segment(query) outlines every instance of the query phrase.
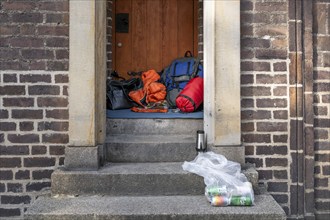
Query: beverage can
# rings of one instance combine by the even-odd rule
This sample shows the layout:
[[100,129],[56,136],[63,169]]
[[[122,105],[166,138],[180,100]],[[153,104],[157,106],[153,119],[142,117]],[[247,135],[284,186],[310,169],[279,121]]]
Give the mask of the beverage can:
[[232,196],[230,200],[230,205],[237,206],[250,206],[252,205],[252,201],[251,197],[247,196]]
[[206,188],[207,195],[212,196],[226,195],[228,193],[227,188],[226,186],[214,186],[216,187],[212,187]]
[[221,196],[215,196],[211,198],[211,205],[214,206],[220,207],[224,206],[228,206],[230,202],[228,198],[229,197]]

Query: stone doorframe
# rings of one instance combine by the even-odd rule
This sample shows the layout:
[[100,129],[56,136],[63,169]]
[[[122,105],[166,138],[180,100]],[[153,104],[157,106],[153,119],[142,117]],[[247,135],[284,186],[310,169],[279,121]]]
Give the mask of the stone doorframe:
[[[105,103],[106,79],[106,0],[91,0],[87,1],[70,1],[70,54],[69,77],[70,81],[69,92],[69,104],[70,146],[65,149],[65,165],[67,169],[98,169],[102,161],[103,151],[106,133],[106,107]],[[229,159],[244,163],[244,149],[241,145],[240,114],[240,0],[219,0],[215,1],[204,1],[204,72],[204,128],[209,148],[228,157]]]

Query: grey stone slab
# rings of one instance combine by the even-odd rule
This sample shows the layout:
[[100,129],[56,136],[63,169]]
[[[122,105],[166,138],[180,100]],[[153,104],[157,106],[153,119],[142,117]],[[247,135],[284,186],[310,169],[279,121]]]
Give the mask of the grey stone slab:
[[181,167],[182,163],[110,163],[103,167],[97,171],[76,171],[56,170],[52,175],[52,194],[67,194],[71,195],[92,194],[117,195],[181,195],[190,194],[194,195],[203,193],[204,189],[203,179],[197,175],[186,172]]
[[84,170],[97,170],[99,167],[102,156],[100,153],[100,149],[102,149],[104,145],[101,145],[97,146],[90,146],[92,147],[84,146],[69,146],[65,148],[65,157],[64,164],[67,169],[68,169],[77,170],[75,169]]
[[107,119],[107,135],[118,134],[147,134],[145,135],[154,134],[188,134],[194,136],[196,135],[197,130],[203,130],[203,119]]
[[106,151],[107,151],[106,157],[108,161],[113,162],[181,162],[186,160],[190,160],[194,159],[197,153],[195,149],[196,141],[196,137],[192,137],[188,135],[130,135],[122,134],[120,135],[112,135],[107,137]]
[[245,164],[245,149],[243,146],[239,145],[237,146],[209,146],[209,150],[221,155],[225,156],[228,160],[234,161],[240,163],[241,165]]
[[250,220],[282,220],[286,219],[286,215],[280,206],[275,201],[271,195],[264,194],[255,197],[255,205],[250,207],[236,207],[232,206],[226,207],[213,207],[209,204],[204,196],[147,196],[131,197],[125,196],[121,197],[101,196],[81,196],[73,198],[63,197],[58,198],[46,197],[39,197],[31,207],[25,212],[25,220],[74,220],[78,219],[83,220],[91,219],[104,220],[108,219],[117,220],[138,220],[142,219],[151,220],[165,219],[186,220],[198,220],[202,219],[213,220],[217,219],[226,220],[235,220],[239,219]]
[[[203,194],[205,185],[203,178],[197,175],[183,171],[181,162],[167,162],[165,163],[109,163],[97,171],[73,171],[61,169],[55,171],[52,175],[52,194],[59,194],[78,195],[89,194],[116,195],[114,196],[127,195],[187,195],[185,194],[198,195]],[[254,172],[250,170],[243,169],[242,172],[245,173],[251,183],[257,182],[255,175],[249,175]],[[255,192],[257,190],[256,185],[253,185]]]

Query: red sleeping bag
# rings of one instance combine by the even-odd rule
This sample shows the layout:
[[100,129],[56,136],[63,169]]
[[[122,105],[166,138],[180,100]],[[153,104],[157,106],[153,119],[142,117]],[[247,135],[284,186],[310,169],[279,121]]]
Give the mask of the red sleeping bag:
[[199,107],[203,101],[203,78],[199,77],[198,77],[191,79],[184,88],[179,94],[176,99],[176,104],[179,109],[183,112],[192,112],[196,110]]

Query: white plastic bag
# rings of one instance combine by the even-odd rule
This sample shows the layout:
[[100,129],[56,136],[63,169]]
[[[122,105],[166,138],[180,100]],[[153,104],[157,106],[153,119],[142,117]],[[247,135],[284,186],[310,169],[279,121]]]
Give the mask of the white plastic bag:
[[223,155],[216,154],[213,152],[208,152],[204,153],[199,153],[193,161],[189,162],[185,161],[182,167],[185,171],[191,172],[204,177],[204,181],[206,185],[205,194],[209,202],[214,206],[242,205],[246,205],[246,206],[254,204],[254,195],[251,183],[247,179],[245,175],[241,173],[241,168],[240,164],[232,161],[227,160]]

